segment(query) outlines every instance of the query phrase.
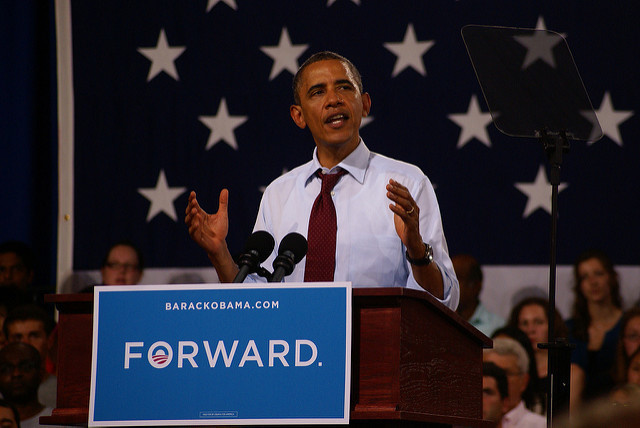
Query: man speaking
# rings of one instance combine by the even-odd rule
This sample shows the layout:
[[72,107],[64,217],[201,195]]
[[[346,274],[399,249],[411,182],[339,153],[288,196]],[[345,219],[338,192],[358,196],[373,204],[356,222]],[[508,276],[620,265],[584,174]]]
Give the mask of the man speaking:
[[[418,167],[371,152],[359,135],[360,121],[370,113],[371,97],[364,91],[360,74],[349,60],[331,51],[313,54],[300,68],[293,79],[294,104],[290,108],[291,117],[299,128],[309,128],[316,145],[312,160],[275,179],[264,192],[254,229],[269,231],[278,243],[291,232],[297,232],[308,239],[308,254],[285,280],[294,282],[329,281],[351,281],[354,287],[394,286],[425,290],[452,309],[456,309],[459,298],[459,286],[450,260],[435,192],[429,180]],[[191,237],[206,251],[222,282],[231,282],[239,270],[227,247],[229,192],[224,188],[220,194],[218,211],[210,215],[198,205],[195,192],[190,193],[185,220]],[[275,251],[266,262],[271,263],[276,256]],[[258,276],[250,276],[250,280],[258,280]]]

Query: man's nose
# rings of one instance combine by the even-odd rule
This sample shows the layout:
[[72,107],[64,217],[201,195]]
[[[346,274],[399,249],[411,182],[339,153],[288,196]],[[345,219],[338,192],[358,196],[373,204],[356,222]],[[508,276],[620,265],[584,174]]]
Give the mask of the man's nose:
[[342,105],[343,103],[342,97],[341,97],[337,91],[333,90],[329,90],[328,93],[328,101],[330,105]]

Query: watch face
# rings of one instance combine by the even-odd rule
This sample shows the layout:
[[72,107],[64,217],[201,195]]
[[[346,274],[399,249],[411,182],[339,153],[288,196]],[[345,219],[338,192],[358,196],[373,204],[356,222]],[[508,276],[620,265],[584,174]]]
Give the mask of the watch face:
[[429,265],[433,260],[433,249],[430,245],[425,243],[425,254],[423,258],[417,259],[413,259],[409,257],[408,252],[406,252],[406,257],[409,262],[414,265],[419,266]]

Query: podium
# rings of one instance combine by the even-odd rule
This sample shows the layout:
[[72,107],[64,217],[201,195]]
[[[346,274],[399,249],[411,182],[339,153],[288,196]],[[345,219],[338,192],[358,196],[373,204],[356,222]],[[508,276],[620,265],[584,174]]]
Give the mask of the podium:
[[[353,288],[352,364],[350,424],[366,426],[450,426],[481,427],[487,425],[482,419],[482,349],[492,346],[492,341],[426,292],[402,288]],[[90,390],[93,312],[93,294],[46,295],[45,301],[56,305],[59,312],[58,337],[58,386],[57,405],[51,415],[39,418],[42,424],[87,426]]]

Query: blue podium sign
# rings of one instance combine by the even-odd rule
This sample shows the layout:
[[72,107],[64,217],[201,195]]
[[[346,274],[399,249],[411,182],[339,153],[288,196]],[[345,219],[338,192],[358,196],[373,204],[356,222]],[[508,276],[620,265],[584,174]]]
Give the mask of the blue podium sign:
[[350,400],[351,328],[351,283],[319,283],[315,284],[280,284],[276,287],[261,285],[231,284],[146,286],[101,286],[95,288],[92,368],[89,426],[204,425],[333,424],[348,423]]

